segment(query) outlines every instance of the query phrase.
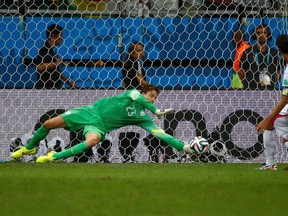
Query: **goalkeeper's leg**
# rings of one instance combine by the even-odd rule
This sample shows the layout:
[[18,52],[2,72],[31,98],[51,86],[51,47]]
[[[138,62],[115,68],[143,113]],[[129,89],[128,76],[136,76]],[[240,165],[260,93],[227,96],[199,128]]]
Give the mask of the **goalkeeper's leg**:
[[36,154],[36,148],[39,144],[39,142],[45,138],[46,138],[49,133],[50,130],[56,128],[62,128],[66,127],[66,124],[64,120],[61,116],[57,116],[44,122],[44,123],[34,134],[32,138],[26,146],[23,146],[18,150],[14,152],[10,155],[12,159],[13,158],[19,158],[23,155],[30,154]]
[[52,161],[60,159],[66,158],[77,155],[83,153],[94,146],[99,143],[101,139],[101,135],[99,135],[96,133],[89,133],[86,137],[86,141],[78,144],[70,148],[60,152],[57,152],[57,153],[53,151],[44,156],[41,156],[37,158],[36,162],[39,163],[43,163]]

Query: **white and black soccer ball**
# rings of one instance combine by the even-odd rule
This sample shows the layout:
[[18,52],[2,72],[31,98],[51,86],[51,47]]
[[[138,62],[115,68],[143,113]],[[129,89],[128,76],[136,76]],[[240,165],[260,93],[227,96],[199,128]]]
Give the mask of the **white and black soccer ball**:
[[189,146],[193,153],[197,155],[200,155],[208,151],[209,147],[209,145],[208,141],[204,138],[200,136],[197,136],[193,138],[189,144]]
[[214,141],[214,142],[210,144],[209,149],[210,153],[214,156],[218,157],[222,157],[226,158],[228,153],[227,149],[224,143],[220,141]]

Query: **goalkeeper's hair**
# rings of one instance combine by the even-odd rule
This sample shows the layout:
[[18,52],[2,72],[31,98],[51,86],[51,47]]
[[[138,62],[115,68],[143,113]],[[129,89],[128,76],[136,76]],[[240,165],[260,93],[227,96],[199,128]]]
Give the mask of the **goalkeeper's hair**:
[[148,86],[144,86],[141,90],[140,93],[143,94],[141,93],[145,93],[145,94],[150,91],[154,91],[153,90],[157,92],[158,96],[160,92],[160,91],[156,86],[150,85],[146,85]]
[[281,52],[285,54],[288,54],[288,35],[282,34],[283,35],[279,35],[276,40],[276,45]]

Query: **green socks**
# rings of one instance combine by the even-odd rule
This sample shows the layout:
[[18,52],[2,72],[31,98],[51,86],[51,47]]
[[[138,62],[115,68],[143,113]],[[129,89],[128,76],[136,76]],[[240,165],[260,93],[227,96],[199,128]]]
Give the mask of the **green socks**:
[[50,130],[47,130],[47,129],[43,127],[43,124],[33,135],[32,139],[30,141],[26,146],[27,150],[28,148],[29,150],[34,148],[38,146],[40,141],[44,139],[48,135]]
[[65,158],[76,155],[83,153],[90,148],[86,145],[86,142],[82,142],[82,143],[76,145],[72,147],[61,152],[55,153],[53,156],[54,159],[57,160],[63,158]]
[[183,142],[177,139],[166,133],[162,132],[158,133],[157,133],[156,137],[173,147],[179,150],[183,150],[184,144]]
[[[65,158],[83,153],[90,148],[86,145],[86,141],[82,143],[78,144],[68,149],[58,153],[53,154],[53,158],[57,160],[58,159]],[[48,135],[50,130],[45,129],[42,125],[34,134],[32,138],[28,144],[26,146],[27,149],[32,149],[38,146],[40,141],[44,139]]]

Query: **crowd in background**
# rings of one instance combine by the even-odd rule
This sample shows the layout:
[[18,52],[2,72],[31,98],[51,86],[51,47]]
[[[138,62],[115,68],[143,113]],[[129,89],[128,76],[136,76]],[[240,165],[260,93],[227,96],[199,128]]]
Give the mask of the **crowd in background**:
[[[277,0],[263,1],[257,0],[253,1],[237,0],[180,0],[176,1],[170,0],[156,0],[152,1],[148,0],[128,0],[124,1],[114,0],[44,0],[38,1],[32,0],[28,1],[18,0],[13,1],[1,0],[0,3],[1,8],[12,9],[15,5],[18,9],[24,6],[24,12],[30,13],[29,10],[36,9],[36,14],[42,9],[49,9],[46,11],[56,11],[59,15],[64,16],[68,11],[75,16],[90,18],[95,18],[102,17],[107,15],[112,16],[107,11],[113,12],[113,15],[125,14],[131,16],[173,17],[178,16],[181,10],[183,16],[194,16],[202,8],[218,11],[213,16],[221,15],[220,11],[224,11],[223,16],[227,10],[233,10],[238,13],[239,27],[238,32],[236,31],[233,39],[236,49],[234,63],[233,67],[234,71],[232,87],[237,89],[241,88],[250,89],[274,89],[281,76],[281,69],[277,66],[279,62],[279,57],[277,50],[268,47],[267,41],[271,40],[271,31],[269,25],[262,26],[265,31],[258,33],[264,35],[264,38],[257,34],[257,27],[250,37],[258,43],[254,46],[243,48],[243,41],[246,41],[245,32],[243,32],[242,25],[247,16],[246,11],[249,7],[255,7],[259,9],[267,8],[280,9],[281,2]],[[54,70],[58,71],[63,62],[53,48],[60,45],[63,39],[62,29],[53,36],[52,30],[47,32],[47,40],[39,52],[35,62],[37,66],[38,80],[47,72],[51,73]],[[139,83],[142,87],[148,83],[145,79],[145,72],[143,68],[141,60],[144,56],[139,56],[140,61],[135,61],[138,57],[135,55],[144,55],[144,45],[137,41],[131,43],[129,50],[129,58],[123,64],[123,68],[122,72],[123,78],[123,88],[135,87],[135,83]],[[74,89],[78,86],[71,80],[65,77],[63,73],[57,72],[56,80],[62,80]],[[261,16],[263,11],[259,10],[257,16]],[[46,74],[45,82],[51,78]],[[37,84],[38,88],[45,87],[43,83],[41,86]],[[254,65],[255,56],[258,61]],[[133,68],[133,74],[128,68]],[[204,17],[210,15],[205,12]],[[98,66],[96,62],[91,65]],[[269,85],[263,85],[264,81]],[[55,85],[49,85],[49,89]],[[58,88],[60,88],[60,84],[57,84]],[[139,51],[140,47],[143,51]],[[232,16],[232,14],[225,15]]]
[[253,0],[251,1],[245,0],[175,0],[101,0],[30,0],[26,1],[22,0],[0,0],[0,9],[15,9],[21,7],[26,6],[26,9],[46,10],[57,11],[63,15],[63,13],[70,13],[74,16],[93,17],[100,17],[109,15],[120,16],[136,16],[145,17],[149,16],[154,17],[160,17],[191,16],[198,16],[201,10],[211,10],[217,10],[217,13],[213,13],[214,16],[220,15],[224,12],[228,16],[227,10],[233,10],[237,12],[241,18],[242,18],[246,10],[254,10],[261,14],[264,9],[280,10],[284,4],[288,3],[284,0],[270,0],[266,1],[262,0]]

